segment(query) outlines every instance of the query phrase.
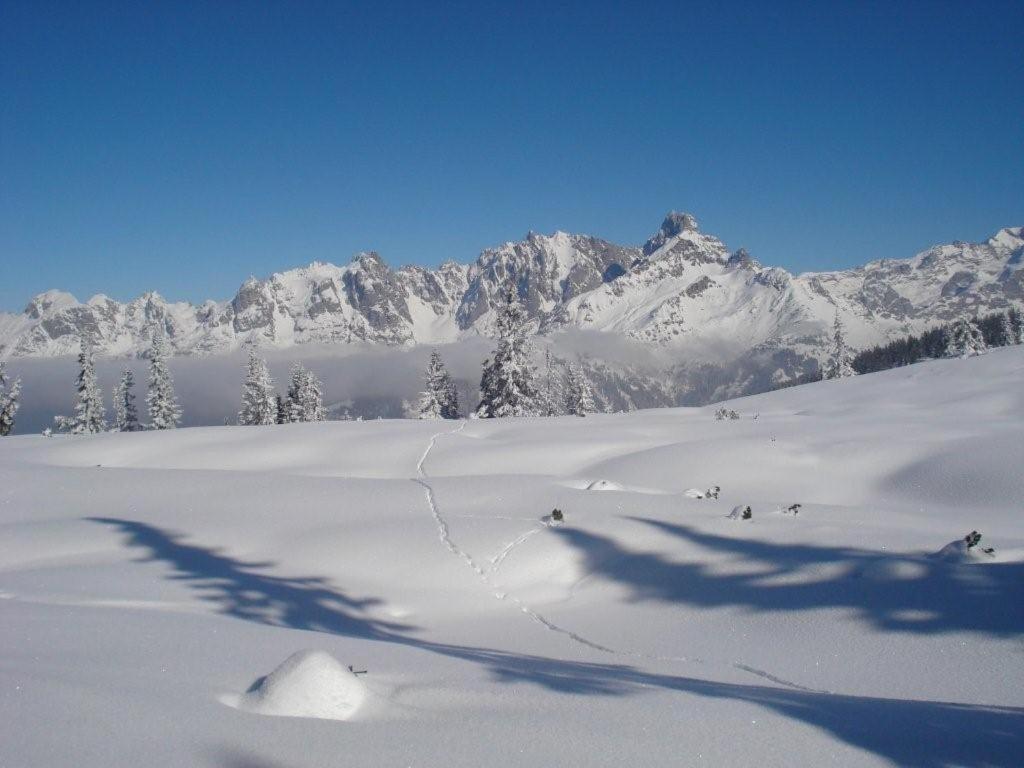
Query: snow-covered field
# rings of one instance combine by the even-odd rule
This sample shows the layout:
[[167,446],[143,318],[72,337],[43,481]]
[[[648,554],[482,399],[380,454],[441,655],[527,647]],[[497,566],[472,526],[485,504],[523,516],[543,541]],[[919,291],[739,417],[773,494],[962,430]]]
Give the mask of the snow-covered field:
[[[742,419],[716,422],[713,407],[550,419],[455,422],[342,422],[254,428],[224,427],[86,437],[11,437],[0,443],[0,766],[221,766],[227,768],[289,768],[302,766],[659,765],[1022,765],[1024,751],[1024,349],[1017,346],[969,360],[942,361],[732,401]],[[980,546],[932,556],[976,528]],[[718,500],[692,497],[713,485],[722,486]],[[728,519],[734,507],[748,505],[752,519]],[[561,525],[545,517],[556,507],[565,513]]]

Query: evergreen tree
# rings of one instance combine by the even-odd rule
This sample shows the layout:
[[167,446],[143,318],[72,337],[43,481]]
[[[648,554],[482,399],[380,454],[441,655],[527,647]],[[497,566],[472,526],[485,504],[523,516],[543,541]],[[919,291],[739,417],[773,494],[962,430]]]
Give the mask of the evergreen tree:
[[981,330],[969,318],[963,317],[953,323],[947,330],[947,338],[946,357],[953,358],[965,358],[983,353],[987,348]]
[[562,364],[551,354],[550,349],[546,349],[544,359],[543,390],[541,394],[542,415],[551,416],[563,413],[567,395],[562,379]]
[[459,418],[457,393],[454,382],[448,372],[438,351],[433,349],[424,378],[426,386],[419,399],[418,406],[418,414],[420,419],[455,419]]
[[288,389],[286,406],[287,420],[291,422],[312,422],[325,420],[326,414],[323,404],[323,385],[317,377],[300,363],[296,363],[291,370],[290,384]]
[[833,332],[831,353],[824,374],[826,379],[833,379],[853,376],[857,373],[853,365],[853,357],[846,343],[841,320],[838,312],[836,312]]
[[498,344],[491,358],[485,361],[481,381],[481,400],[476,413],[481,418],[487,418],[534,415],[537,411],[537,395],[534,388],[534,370],[530,360],[530,350],[527,333],[527,318],[513,291],[509,289],[506,293],[505,304],[499,311],[497,321]]
[[20,399],[21,379],[10,381],[5,371],[5,362],[0,361],[0,437],[11,435],[14,427],[15,417],[20,406]]
[[181,409],[175,396],[172,377],[168,368],[169,346],[162,331],[155,331],[151,341],[148,390],[146,398],[151,429],[162,430],[176,428],[181,421]]
[[72,434],[93,434],[105,431],[105,411],[96,375],[93,348],[82,338],[80,352],[78,358],[79,368],[75,412],[69,423]]
[[566,410],[568,414],[582,417],[595,410],[593,398],[590,385],[581,367],[577,364],[569,364],[567,373],[566,394]]
[[290,420],[288,407],[284,398],[278,392],[276,395],[276,424],[282,424],[289,423]]
[[134,373],[127,367],[123,369],[121,378],[114,394],[115,430],[123,432],[131,432],[140,430],[141,426],[139,422],[133,389],[134,385]]
[[1016,345],[1022,343],[1024,332],[1022,325],[1021,316],[1019,311],[1011,307],[1009,310],[1001,315],[1001,333],[1003,345]]
[[269,425],[275,423],[277,416],[277,408],[273,383],[265,360],[258,355],[255,345],[250,345],[246,378],[244,384],[242,406],[238,414],[238,424],[243,425]]

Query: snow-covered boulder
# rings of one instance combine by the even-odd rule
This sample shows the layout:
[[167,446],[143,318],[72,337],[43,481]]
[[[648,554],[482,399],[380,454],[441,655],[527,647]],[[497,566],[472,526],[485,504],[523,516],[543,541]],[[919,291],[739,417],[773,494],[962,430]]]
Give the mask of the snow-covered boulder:
[[366,696],[366,687],[355,674],[326,652],[315,650],[303,650],[293,654],[268,675],[257,680],[239,700],[238,708],[264,715],[342,720],[348,720],[358,711]]

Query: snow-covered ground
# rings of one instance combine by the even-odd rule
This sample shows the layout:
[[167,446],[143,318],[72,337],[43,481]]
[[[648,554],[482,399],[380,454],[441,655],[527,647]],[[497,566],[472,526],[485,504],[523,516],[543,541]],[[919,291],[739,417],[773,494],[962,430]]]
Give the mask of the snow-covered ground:
[[[219,766],[230,768],[321,766],[640,765],[1022,765],[1024,744],[1024,347],[735,400],[738,421],[715,421],[712,407],[549,419],[455,422],[342,422],[257,428],[225,427],[89,437],[11,437],[0,443],[0,766]],[[974,529],[984,534],[978,548],[934,554]],[[728,519],[731,509],[750,505],[752,519]],[[719,499],[692,497],[716,484]]]

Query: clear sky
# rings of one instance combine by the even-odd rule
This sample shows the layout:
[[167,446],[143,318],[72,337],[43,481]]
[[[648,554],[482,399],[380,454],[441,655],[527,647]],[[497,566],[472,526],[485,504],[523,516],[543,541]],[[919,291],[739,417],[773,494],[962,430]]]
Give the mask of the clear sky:
[[522,237],[528,230],[588,232],[620,243],[640,243],[654,231],[668,209],[688,210],[731,247],[745,246],[760,260],[797,271],[848,266],[879,257],[906,257],[936,242],[984,239],[1002,226],[1024,224],[1024,2],[1006,2],[599,2],[344,3],[340,2],[66,2],[0,0],[0,309],[20,310],[32,294],[57,286],[84,298],[101,291],[122,300],[152,288],[173,299],[229,298],[244,279],[320,259],[344,263],[358,250],[378,250],[390,264],[472,260],[483,247]]

